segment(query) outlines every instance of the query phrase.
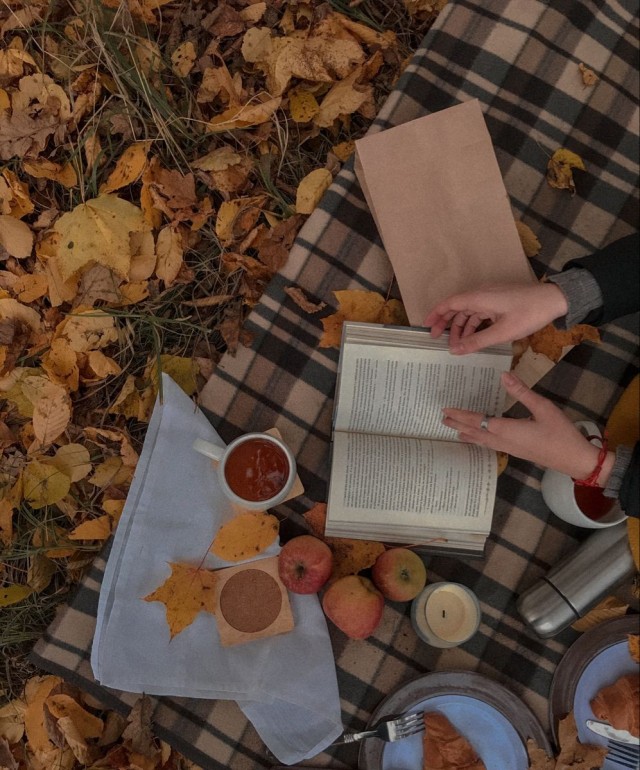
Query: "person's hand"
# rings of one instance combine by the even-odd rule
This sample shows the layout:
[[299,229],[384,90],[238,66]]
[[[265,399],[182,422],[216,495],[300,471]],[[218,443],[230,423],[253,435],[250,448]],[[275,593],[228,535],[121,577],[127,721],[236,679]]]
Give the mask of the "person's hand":
[[[443,423],[457,431],[461,440],[489,447],[558,471],[580,480],[587,478],[594,470],[599,458],[599,447],[589,442],[559,408],[550,401],[532,391],[516,376],[511,373],[503,373],[502,382],[507,392],[525,406],[533,415],[528,419],[519,419],[495,417],[488,418],[488,430],[483,430],[480,425],[484,415],[460,409],[445,409]],[[598,480],[598,486],[604,486],[611,472],[616,454],[609,451]]]
[[[568,307],[566,298],[561,289],[553,283],[498,285],[452,296],[441,302],[429,312],[424,321],[424,325],[431,328],[431,336],[436,339],[450,325],[450,352],[454,354],[464,354],[478,351],[488,346],[512,341],[526,337],[567,313]],[[476,331],[483,322],[490,322],[490,326],[480,331]]]

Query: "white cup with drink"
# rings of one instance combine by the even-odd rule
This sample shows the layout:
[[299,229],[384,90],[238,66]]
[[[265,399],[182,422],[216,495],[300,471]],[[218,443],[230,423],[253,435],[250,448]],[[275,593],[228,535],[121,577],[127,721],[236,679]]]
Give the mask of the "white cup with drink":
[[[566,522],[583,528],[596,529],[614,526],[627,518],[615,498],[604,497],[602,488],[579,485],[568,475],[547,468],[543,475],[541,485],[542,496],[549,509],[559,518]],[[602,438],[601,431],[595,423],[588,421],[575,422],[576,427],[597,446],[601,446]]]
[[221,447],[198,438],[193,444],[193,449],[217,462],[217,471],[222,491],[231,501],[247,510],[263,510],[280,504],[288,498],[296,479],[296,463],[292,452],[283,441],[266,433],[248,433],[237,438],[226,447]]

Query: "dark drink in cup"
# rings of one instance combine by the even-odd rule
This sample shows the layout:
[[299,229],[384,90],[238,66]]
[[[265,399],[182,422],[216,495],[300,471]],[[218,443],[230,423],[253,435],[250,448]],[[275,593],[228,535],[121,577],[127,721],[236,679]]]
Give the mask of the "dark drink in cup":
[[224,467],[225,480],[234,494],[243,499],[254,502],[266,501],[275,497],[281,492],[290,476],[290,466],[287,456],[278,444],[265,438],[251,438],[238,444],[230,453],[226,459]]
[[602,488],[596,487],[591,487],[578,484],[574,484],[574,491],[576,503],[584,515],[592,520],[597,521],[604,517],[614,506],[615,500],[604,496]]

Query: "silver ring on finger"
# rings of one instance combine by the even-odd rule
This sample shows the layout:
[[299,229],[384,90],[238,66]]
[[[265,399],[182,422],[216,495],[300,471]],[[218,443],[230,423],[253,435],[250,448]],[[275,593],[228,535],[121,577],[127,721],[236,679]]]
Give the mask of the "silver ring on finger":
[[492,417],[488,415],[484,415],[480,423],[480,429],[487,432],[489,431],[488,422],[490,418]]

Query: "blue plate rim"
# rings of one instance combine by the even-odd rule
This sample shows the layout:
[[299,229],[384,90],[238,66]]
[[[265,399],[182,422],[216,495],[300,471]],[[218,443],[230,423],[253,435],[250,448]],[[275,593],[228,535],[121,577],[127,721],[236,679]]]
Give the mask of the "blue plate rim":
[[[503,715],[513,726],[525,746],[527,739],[531,738],[551,756],[552,748],[544,729],[528,706],[505,686],[480,673],[461,670],[433,672],[412,680],[402,685],[382,700],[371,716],[367,724],[368,727],[381,717],[403,713],[419,702],[438,695],[457,694],[476,699],[490,705]],[[358,770],[382,770],[382,757],[384,746],[380,741],[374,739],[365,742],[360,746],[358,761]]]

